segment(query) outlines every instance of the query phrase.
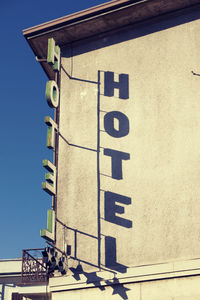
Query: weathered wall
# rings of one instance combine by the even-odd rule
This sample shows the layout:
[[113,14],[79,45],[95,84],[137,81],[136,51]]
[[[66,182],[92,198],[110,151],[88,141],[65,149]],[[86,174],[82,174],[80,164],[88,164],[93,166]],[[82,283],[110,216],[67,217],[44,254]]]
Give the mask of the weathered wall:
[[[148,23],[132,28],[73,44],[62,49],[61,90],[60,104],[58,182],[57,217],[66,227],[57,222],[57,246],[62,249],[68,244],[72,251],[71,256],[87,265],[82,265],[85,271],[91,270],[92,265],[111,269],[115,271],[126,272],[126,267],[195,258],[199,257],[200,239],[200,188],[199,184],[200,174],[200,141],[199,137],[200,127],[200,91],[199,87],[200,77],[192,74],[192,70],[199,73],[199,34],[200,24],[197,11]],[[129,122],[129,132],[123,137],[114,137],[106,132],[104,120],[105,115],[112,111],[119,111],[127,117]],[[108,96],[106,90],[111,83],[107,81],[104,87],[104,78],[106,70],[114,73],[115,81],[119,81],[119,74],[127,74],[129,88],[127,100],[120,98],[119,89],[115,89],[114,96]],[[105,154],[105,148],[129,154],[131,159],[122,159],[122,179],[115,179],[111,171],[111,157]],[[128,198],[120,197],[116,203],[108,196],[113,195],[105,192],[111,192]],[[122,130],[119,123],[115,118],[114,127],[116,132]],[[76,261],[71,259],[68,266],[76,267]],[[113,170],[114,174],[120,177],[119,170]],[[114,213],[117,209],[121,210],[121,214]],[[121,208],[115,206],[124,207],[124,214]]]
[[52,296],[52,300],[72,299],[74,300],[103,299],[108,300],[113,299],[123,299],[146,300],[198,300],[200,295],[199,277],[193,277],[189,278],[182,278],[170,280],[164,280],[152,282],[145,282],[132,284],[128,284],[112,286],[106,286],[104,291],[99,289],[95,288],[75,290],[64,292],[54,293]]

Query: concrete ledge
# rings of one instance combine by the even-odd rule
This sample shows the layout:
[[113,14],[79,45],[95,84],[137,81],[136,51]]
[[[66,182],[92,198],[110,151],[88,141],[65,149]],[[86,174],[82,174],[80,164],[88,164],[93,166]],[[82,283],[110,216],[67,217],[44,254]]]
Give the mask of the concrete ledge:
[[0,275],[3,276],[11,274],[21,274],[22,266],[22,260],[20,257],[19,259],[15,259],[9,260],[11,259],[0,260]]
[[87,277],[83,274],[80,275],[80,280],[77,281],[74,277],[70,275],[63,277],[62,276],[51,278],[49,282],[49,291],[51,292],[76,289],[87,288],[97,286],[104,286],[114,284],[113,280],[117,278],[119,283],[130,283],[154,280],[169,279],[189,276],[200,275],[200,259],[192,259],[194,260],[179,261],[167,263],[152,265],[141,266],[129,268],[125,274],[118,273],[115,276],[112,272],[106,271],[95,272],[98,280],[91,283],[87,283]]

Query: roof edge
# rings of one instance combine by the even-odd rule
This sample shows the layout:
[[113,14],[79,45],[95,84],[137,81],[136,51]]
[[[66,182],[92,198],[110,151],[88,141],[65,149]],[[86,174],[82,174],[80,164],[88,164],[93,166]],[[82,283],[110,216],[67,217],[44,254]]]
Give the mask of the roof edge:
[[68,44],[72,45],[72,43],[104,34],[109,34],[120,28],[127,28],[127,26],[135,26],[149,20],[154,20],[160,18],[165,18],[171,15],[179,15],[186,11],[199,9],[197,10],[200,11],[200,0],[138,0],[115,0],[69,15],[23,30],[24,37],[25,37],[34,54],[39,59],[43,60],[39,62],[50,80],[56,77],[53,70],[45,60],[47,53],[48,38],[54,38],[57,45],[62,47]]
[[88,18],[97,16],[103,13],[108,13],[116,9],[124,7],[128,5],[132,5],[140,3],[152,1],[150,0],[115,0],[105,3],[101,4],[75,13],[46,22],[29,28],[23,30],[23,35],[27,38],[37,33],[38,34],[54,28],[58,28],[63,25],[72,24],[78,21],[82,21]]

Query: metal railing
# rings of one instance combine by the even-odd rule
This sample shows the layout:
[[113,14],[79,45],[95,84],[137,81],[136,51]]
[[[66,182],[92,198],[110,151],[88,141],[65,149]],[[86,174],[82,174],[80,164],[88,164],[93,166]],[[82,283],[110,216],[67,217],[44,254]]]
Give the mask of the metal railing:
[[43,248],[38,248],[40,249],[24,249],[22,253],[22,283],[27,284],[33,284],[46,283],[48,280],[48,278],[46,266],[43,262],[43,258],[42,251],[46,250]]

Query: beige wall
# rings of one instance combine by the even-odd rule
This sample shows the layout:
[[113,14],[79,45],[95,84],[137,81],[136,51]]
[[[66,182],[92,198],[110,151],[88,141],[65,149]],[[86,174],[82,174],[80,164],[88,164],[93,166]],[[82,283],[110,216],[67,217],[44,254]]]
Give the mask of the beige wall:
[[189,278],[180,278],[176,279],[147,282],[138,283],[130,284],[126,284],[115,286],[106,286],[104,291],[96,288],[73,290],[65,292],[54,293],[52,296],[52,300],[58,300],[71,299],[75,300],[102,299],[107,300],[114,299],[123,299],[146,300],[199,300],[200,292],[199,277],[193,277]]
[[[200,88],[200,77],[193,75],[190,71],[199,72],[199,52],[200,44],[199,35],[200,23],[193,12],[189,15],[147,24],[111,35],[105,35],[98,39],[83,41],[65,48],[62,52],[60,115],[59,159],[58,170],[58,197],[57,218],[69,227],[68,229],[57,223],[57,246],[62,249],[68,244],[72,246],[72,256],[87,263],[83,267],[85,271],[92,270],[92,265],[97,266],[100,260],[101,267],[105,268],[105,235],[116,239],[116,247],[117,263],[128,267],[194,258],[199,258],[200,238],[200,183],[200,142],[199,138],[200,126]],[[133,225],[129,228],[104,220],[104,206],[105,190],[132,198],[131,205],[118,204],[126,209],[122,217],[131,221]],[[119,111],[128,116],[130,131],[127,136],[119,138],[112,137],[105,132],[103,121],[104,115],[110,111]],[[114,72],[118,81],[118,74],[129,74],[129,99],[120,99],[116,88],[114,97],[104,96],[104,71]],[[111,179],[111,158],[103,154],[104,147],[130,153],[130,159],[122,162],[123,180]],[[100,185],[98,186],[97,157],[98,136],[100,146],[99,165],[100,169],[99,173]],[[100,107],[99,118],[101,131],[98,131],[98,100]],[[77,261],[69,260],[69,266],[76,267]],[[99,231],[102,243],[98,244],[98,233]],[[98,187],[101,190],[98,204]],[[100,77],[100,84],[98,84],[98,73]],[[73,79],[68,78],[67,71]],[[161,299],[172,299],[167,296]],[[113,255],[112,251],[106,256]],[[112,289],[108,288],[110,295]]]

